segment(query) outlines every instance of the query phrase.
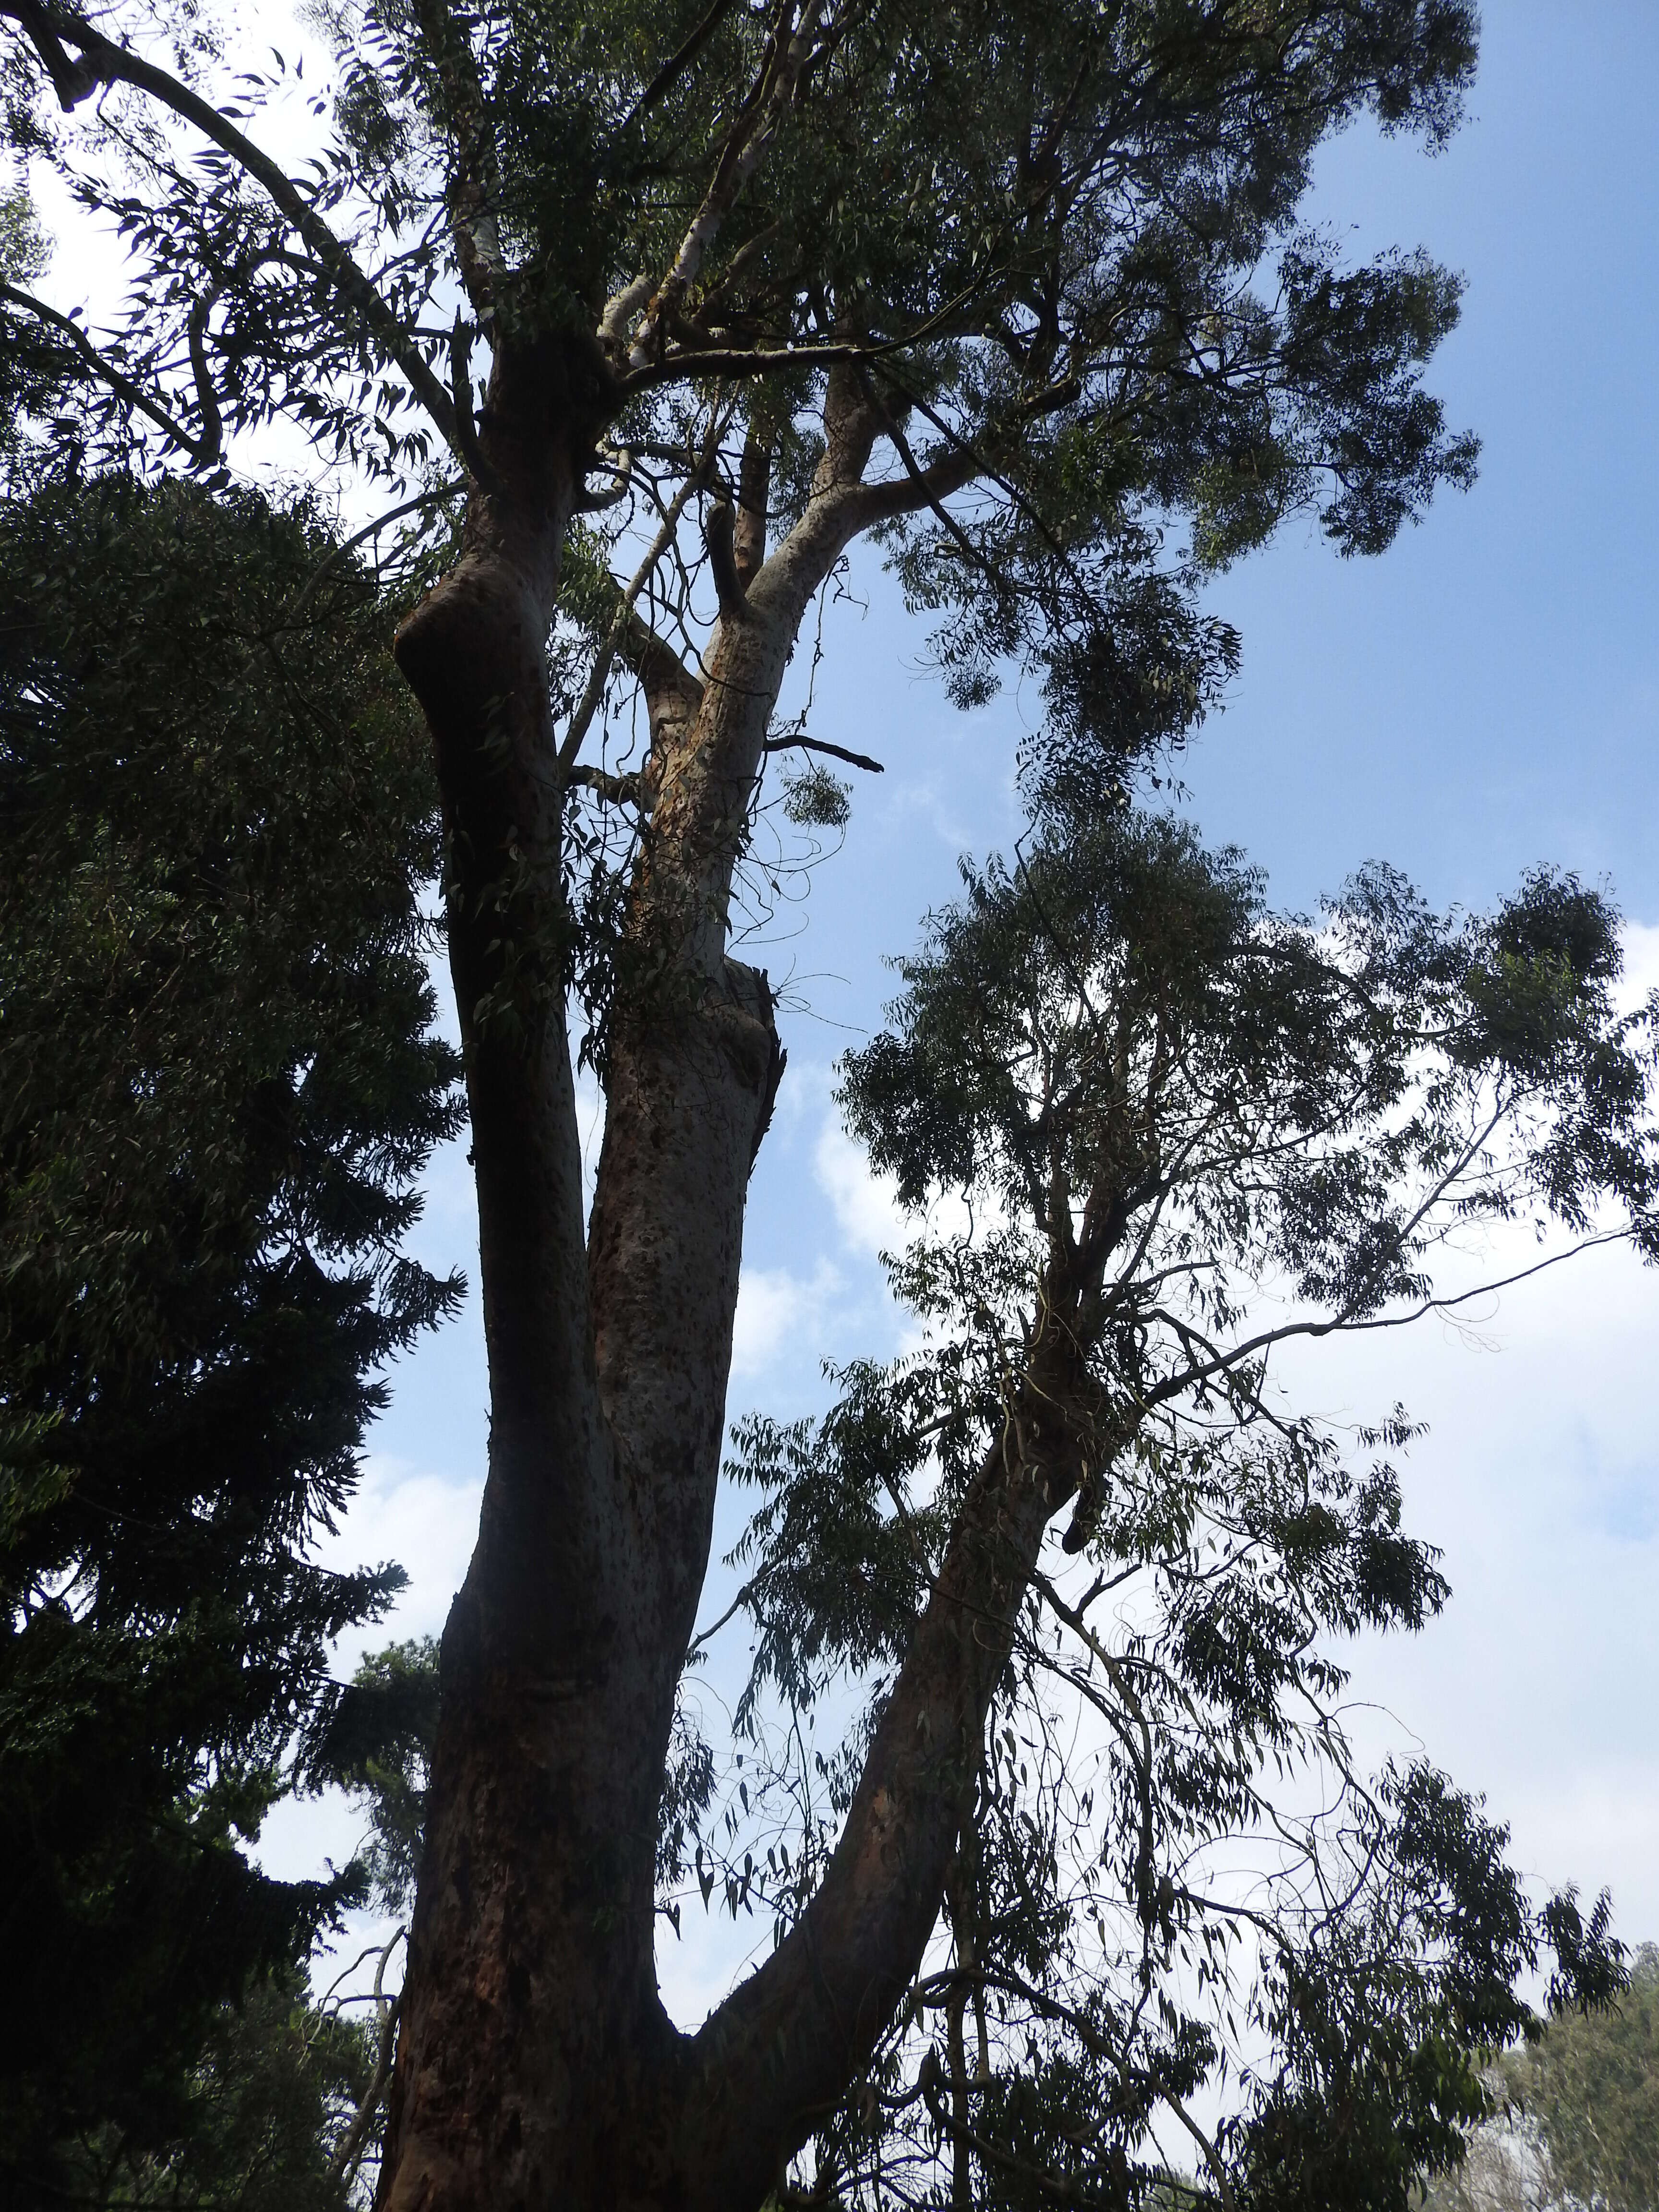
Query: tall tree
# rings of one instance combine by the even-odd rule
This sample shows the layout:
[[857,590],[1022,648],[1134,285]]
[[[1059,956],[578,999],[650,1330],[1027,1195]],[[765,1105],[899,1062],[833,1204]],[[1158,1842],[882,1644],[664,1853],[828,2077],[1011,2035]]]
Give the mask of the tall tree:
[[[746,1185],[783,1068],[769,983],[728,952],[739,874],[769,762],[809,735],[774,723],[785,669],[812,600],[861,533],[881,536],[958,697],[983,698],[1011,659],[1039,672],[1048,714],[1024,765],[1039,803],[1112,806],[1124,766],[1187,734],[1233,661],[1234,639],[1197,611],[1191,584],[1310,504],[1342,550],[1374,550],[1473,459],[1419,385],[1419,367],[1455,315],[1456,282],[1419,255],[1348,270],[1296,217],[1320,142],[1362,115],[1437,142],[1454,124],[1475,45],[1463,0],[1191,0],[900,9],[883,0],[610,0],[340,8],[337,88],[311,158],[276,159],[251,111],[281,88],[265,63],[224,85],[204,18],[177,41],[134,0],[94,21],[62,0],[3,0],[17,124],[122,226],[136,255],[131,319],[96,340],[21,285],[3,296],[11,327],[50,330],[104,392],[107,435],[137,432],[199,470],[282,410],[329,453],[465,513],[396,650],[430,727],[446,816],[447,916],[476,1154],[492,1423],[479,1543],[442,1644],[443,1696],[382,2197],[397,2207],[751,2203],[860,2070],[892,2016],[939,1916],[984,1722],[1046,1526],[1082,1474],[1033,1413],[1042,1379],[1020,1362],[1005,1382],[1013,1439],[965,1492],[890,1708],[927,1707],[927,1729],[878,1731],[823,1878],[773,1959],[690,2039],[665,2020],[653,1970],[659,1813],[713,1522]],[[598,1191],[586,1231],[572,1075],[572,1000],[607,1094]],[[797,813],[834,813],[845,801],[823,778],[796,780]],[[635,695],[648,734],[631,758],[610,733]],[[1012,1515],[1019,1542],[993,1570],[981,1538]]]
[[350,1491],[387,1360],[450,1310],[458,1292],[404,1250],[430,1146],[457,1125],[456,1056],[433,1036],[418,894],[435,857],[435,811],[422,739],[375,629],[376,589],[305,510],[120,477],[43,481],[0,507],[0,1796],[1,1933],[12,1998],[0,2043],[0,2184],[29,2203],[149,2159],[178,2177],[198,2155],[205,2044],[229,2063],[253,2043],[225,2018],[258,1976],[279,1978],[255,2002],[285,2012],[315,1936],[363,1886],[360,1869],[301,1885],[270,1880],[242,1848],[322,1740],[338,1703],[328,1651],[343,1628],[378,1617],[403,1581],[396,1568],[328,1571],[312,1555]]

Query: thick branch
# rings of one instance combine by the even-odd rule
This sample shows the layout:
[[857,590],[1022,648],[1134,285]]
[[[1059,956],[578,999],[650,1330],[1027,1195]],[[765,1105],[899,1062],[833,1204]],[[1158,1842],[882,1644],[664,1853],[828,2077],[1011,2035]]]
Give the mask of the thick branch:
[[772,454],[771,441],[751,418],[747,432],[740,465],[735,519],[733,556],[738,581],[745,591],[765,561]]
[[749,618],[750,612],[745,588],[738,569],[734,553],[734,523],[731,502],[722,498],[712,506],[704,524],[704,535],[722,621],[739,623]]
[[796,1927],[755,1975],[734,1990],[692,2042],[685,2129],[717,2175],[706,2202],[741,2201],[811,2133],[865,2062],[913,1976],[937,1919],[945,1881],[978,1776],[986,1713],[1012,1641],[1013,1626],[1050,1517],[1077,1484],[1079,1456],[1053,1401],[1063,1394],[1058,1376],[1048,1388],[1027,1387],[1015,1425],[1024,1443],[1017,1451],[1011,1435],[994,1447],[969,1492],[927,1607],[878,1724],[844,1829],[818,1890]]
[[872,757],[837,745],[828,741],[797,735],[785,738],[768,739],[764,750],[769,753],[796,750],[826,755],[866,772],[879,774],[884,772],[884,764]]
[[632,805],[643,812],[649,812],[649,791],[638,774],[615,774],[589,763],[579,763],[570,773],[568,781],[573,787],[589,789],[607,804]]
[[682,45],[656,72],[630,112],[623,129],[636,122],[664,97],[696,58],[732,4],[732,0],[716,0]]
[[501,482],[480,447],[472,404],[470,362],[471,334],[458,311],[449,341],[452,398],[454,404],[453,440],[473,480],[487,491],[501,491]]
[[757,83],[723,149],[712,183],[640,327],[629,356],[631,368],[645,368],[656,355],[659,335],[665,332],[693,282],[725,218],[773,141],[792,100],[812,45],[824,0],[807,0],[793,34],[787,31],[787,17],[779,23]]
[[483,316],[495,305],[496,282],[504,270],[495,212],[501,198],[499,168],[481,82],[467,34],[445,0],[418,0],[415,15],[437,73],[453,158],[446,198],[462,282],[476,310]]

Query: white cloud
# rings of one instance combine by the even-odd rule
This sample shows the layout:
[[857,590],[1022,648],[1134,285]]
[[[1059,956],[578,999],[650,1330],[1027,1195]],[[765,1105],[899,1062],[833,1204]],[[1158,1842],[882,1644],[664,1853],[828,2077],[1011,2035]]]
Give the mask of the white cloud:
[[[1407,1528],[1439,1547],[1453,1593],[1444,1614],[1418,1638],[1368,1638],[1355,1653],[1354,1692],[1398,1719],[1355,1720],[1369,1750],[1401,1749],[1401,1726],[1462,1784],[1486,1792],[1492,1814],[1513,1824],[1516,1862],[1541,1881],[1613,1887],[1620,1929],[1629,1938],[1659,1933],[1659,1749],[1651,1719],[1659,1677],[1659,1620],[1651,1602],[1659,1564],[1659,1274],[1620,1245],[1583,1254],[1473,1309],[1479,1328],[1465,1330],[1433,1320],[1407,1329],[1286,1352],[1277,1370],[1299,1405],[1354,1422],[1375,1417],[1398,1399],[1429,1431],[1401,1463]],[[1487,1255],[1488,1273],[1533,1255],[1522,1235],[1509,1231]],[[1443,1270],[1473,1280],[1474,1263],[1465,1258]]]
[[[386,1455],[370,1455],[349,1510],[338,1530],[318,1547],[322,1564],[342,1571],[394,1558],[408,1573],[409,1583],[387,1620],[351,1630],[336,1647],[332,1667],[337,1678],[348,1678],[364,1653],[396,1640],[440,1633],[465,1570],[477,1534],[480,1492],[477,1480],[458,1480]],[[255,1855],[266,1871],[283,1880],[314,1879],[325,1861],[343,1865],[362,1842],[365,1823],[338,1790],[329,1790],[315,1798],[287,1799],[272,1810],[262,1830]],[[349,1957],[359,1941],[368,1941],[377,1924],[371,1917],[355,1916],[344,1938],[332,1948],[335,1957]]]
[[853,1252],[870,1260],[878,1260],[882,1252],[901,1250],[911,1232],[897,1204],[896,1177],[872,1170],[866,1152],[843,1131],[833,1109],[827,1110],[813,1156],[817,1182],[830,1202],[843,1243]]
[[831,1306],[844,1288],[844,1279],[830,1261],[821,1257],[811,1278],[801,1279],[787,1269],[744,1268],[742,1274],[734,1323],[732,1376],[734,1382],[761,1375],[786,1349],[795,1348],[803,1336],[817,1337]]
[[1642,1002],[1650,992],[1659,989],[1659,925],[1626,922],[1621,930],[1625,956],[1625,970],[1619,995],[1622,1004],[1632,1006]]
[[396,1638],[439,1633],[467,1566],[477,1534],[482,1483],[421,1469],[391,1455],[369,1455],[347,1520],[319,1548],[324,1564],[342,1569],[386,1559],[395,1559],[409,1575],[408,1585],[386,1622],[355,1631],[341,1645],[337,1663],[343,1670],[353,1666],[362,1651]]

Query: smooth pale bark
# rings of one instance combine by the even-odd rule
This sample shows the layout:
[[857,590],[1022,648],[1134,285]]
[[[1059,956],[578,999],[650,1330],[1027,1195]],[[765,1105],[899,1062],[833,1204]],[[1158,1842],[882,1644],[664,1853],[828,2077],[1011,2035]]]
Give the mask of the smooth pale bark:
[[518,2212],[560,2206],[730,2211],[757,2203],[854,2075],[902,1997],[932,1930],[977,1765],[985,1713],[1047,1520],[1074,1485],[1056,1450],[1031,1451],[1038,1399],[980,1474],[878,1733],[840,1844],[801,1926],[692,2038],[672,2028],[655,1989],[653,1869],[658,1804],[678,1679],[709,1557],[748,1179],[783,1067],[766,978],[726,957],[727,908],[779,690],[806,607],[853,536],[915,489],[862,484],[878,421],[852,382],[830,381],[824,458],[803,517],[768,556],[761,457],[750,457],[720,624],[700,682],[637,624],[623,644],[647,694],[653,748],[641,785],[655,800],[632,887],[596,1194],[586,1235],[561,967],[561,803],[544,664],[562,540],[607,398],[603,361],[574,348],[498,360],[480,434],[496,490],[472,492],[460,562],[405,623],[397,653],[429,719],[451,833],[451,948],[471,1108],[491,1406],[489,1467],[477,1547],[442,1640],[442,1706],[379,2203],[391,2212]]

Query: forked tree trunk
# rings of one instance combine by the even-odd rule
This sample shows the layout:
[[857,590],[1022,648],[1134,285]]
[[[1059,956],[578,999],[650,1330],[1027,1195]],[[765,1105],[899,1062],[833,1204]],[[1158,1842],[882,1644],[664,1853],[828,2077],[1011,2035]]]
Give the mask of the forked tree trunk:
[[726,957],[726,909],[774,703],[806,605],[878,495],[860,484],[874,429],[844,392],[806,515],[766,562],[750,536],[699,688],[680,671],[672,710],[653,714],[655,809],[631,892],[628,989],[611,1043],[605,1137],[587,1233],[560,961],[562,854],[544,659],[562,544],[606,397],[597,356],[501,352],[481,430],[500,490],[472,494],[460,562],[406,623],[396,649],[431,725],[449,828],[451,945],[471,1103],[492,1412],[479,1542],[442,1639],[442,1703],[379,2203],[389,2212],[687,2212],[752,2207],[843,2091],[902,1997],[927,1941],[977,1765],[984,1714],[1043,1528],[1072,1478],[994,1453],[975,1488],[878,1735],[839,1849],[802,1925],[692,2038],[672,2027],[655,1984],[653,1874],[658,1807],[678,1683],[709,1556],[748,1179],[783,1066],[765,978]]

